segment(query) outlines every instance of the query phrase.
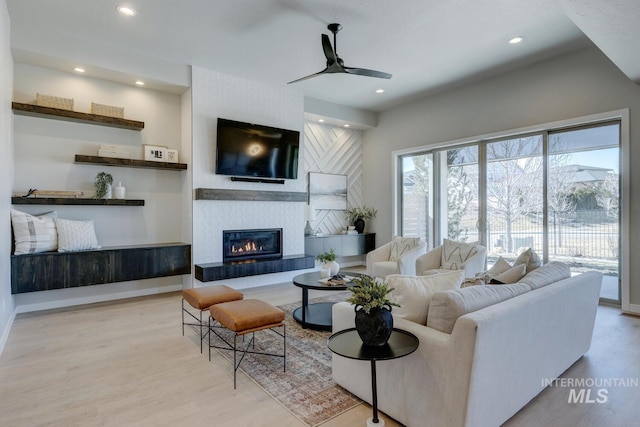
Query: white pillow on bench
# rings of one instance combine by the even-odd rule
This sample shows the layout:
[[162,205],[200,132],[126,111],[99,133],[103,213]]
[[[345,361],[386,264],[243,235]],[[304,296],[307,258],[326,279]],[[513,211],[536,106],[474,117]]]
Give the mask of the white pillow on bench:
[[15,246],[14,255],[36,253],[56,250],[58,245],[56,226],[54,220],[58,216],[55,211],[37,215],[31,215],[27,213],[11,209],[11,220],[13,228]]
[[55,219],[56,226],[58,231],[58,252],[79,251],[83,250],[100,249],[101,247],[98,243],[94,228],[94,224],[93,220],[77,220]]

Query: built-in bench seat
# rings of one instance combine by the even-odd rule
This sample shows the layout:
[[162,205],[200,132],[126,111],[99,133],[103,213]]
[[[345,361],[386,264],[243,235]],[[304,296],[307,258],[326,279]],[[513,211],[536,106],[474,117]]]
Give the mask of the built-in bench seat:
[[46,252],[11,256],[11,278],[12,294],[85,286],[186,274],[191,273],[191,245],[184,243],[164,243],[156,244],[103,247],[97,250],[74,252]]

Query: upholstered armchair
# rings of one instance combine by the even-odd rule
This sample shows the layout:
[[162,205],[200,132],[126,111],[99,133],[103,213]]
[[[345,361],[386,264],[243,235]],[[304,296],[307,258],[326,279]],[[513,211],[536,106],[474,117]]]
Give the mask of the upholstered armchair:
[[383,245],[367,254],[366,259],[366,264],[367,274],[371,276],[384,278],[390,274],[415,275],[416,258],[425,253],[427,244],[418,237],[412,238],[394,237],[392,241]]
[[[478,273],[485,271],[487,249],[483,245],[475,244],[475,250],[469,250],[470,244],[464,244],[457,242],[445,240],[444,244],[426,252],[417,258],[415,267],[416,275],[423,275],[435,272],[439,272],[455,270],[464,270],[466,279],[473,277]],[[456,257],[457,260],[451,259]],[[443,250],[445,251],[444,257]]]

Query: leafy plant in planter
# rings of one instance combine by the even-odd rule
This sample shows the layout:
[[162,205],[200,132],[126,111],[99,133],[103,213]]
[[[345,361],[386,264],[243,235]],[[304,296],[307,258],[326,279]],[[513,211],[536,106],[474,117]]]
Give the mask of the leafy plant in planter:
[[330,248],[329,252],[324,252],[318,255],[317,255],[315,259],[323,263],[323,268],[330,270],[331,275],[336,275],[339,270],[339,265],[336,261],[336,255],[334,249]]
[[365,220],[375,217],[378,211],[374,209],[365,205],[361,207],[350,208],[345,211],[345,217],[349,222],[353,223],[358,233],[363,233],[365,225]]
[[113,178],[111,174],[105,172],[101,172],[96,175],[94,185],[96,190],[95,199],[101,199],[105,198],[110,191],[110,187],[113,182]]
[[400,306],[388,299],[388,294],[394,289],[389,287],[388,281],[381,279],[377,279],[367,275],[363,275],[352,280],[356,284],[348,288],[352,295],[347,300],[347,302],[354,304],[356,313],[355,322],[356,329],[361,339],[365,345],[374,346],[381,346],[387,343],[393,328],[393,318],[391,314],[392,306]]

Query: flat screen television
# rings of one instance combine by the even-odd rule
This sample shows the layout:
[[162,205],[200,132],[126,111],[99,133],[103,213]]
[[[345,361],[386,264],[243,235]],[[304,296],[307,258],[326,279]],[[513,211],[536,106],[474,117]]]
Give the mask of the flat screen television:
[[264,178],[297,179],[300,132],[254,124],[247,123],[218,118],[217,123],[216,174],[236,176]]

